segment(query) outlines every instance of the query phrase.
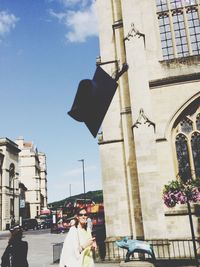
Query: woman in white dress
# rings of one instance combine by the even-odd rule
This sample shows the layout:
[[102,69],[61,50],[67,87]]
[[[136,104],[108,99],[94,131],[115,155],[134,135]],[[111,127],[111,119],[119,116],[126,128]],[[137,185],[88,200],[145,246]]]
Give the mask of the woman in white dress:
[[94,263],[92,255],[92,250],[97,248],[96,247],[96,243],[94,239],[95,238],[92,238],[91,232],[89,228],[87,228],[87,213],[86,209],[82,208],[77,213],[75,224],[70,229],[64,241],[63,249],[62,250],[60,260],[60,267],[94,267]]

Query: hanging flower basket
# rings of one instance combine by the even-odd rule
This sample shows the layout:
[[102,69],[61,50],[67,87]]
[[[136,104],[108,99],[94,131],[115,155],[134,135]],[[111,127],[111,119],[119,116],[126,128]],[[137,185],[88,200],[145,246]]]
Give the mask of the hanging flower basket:
[[177,180],[169,182],[169,184],[165,185],[164,184],[163,197],[164,203],[167,207],[171,208],[176,206],[176,204],[185,204],[188,202],[186,201],[192,202],[196,202],[200,201],[200,180],[199,178],[195,180],[189,180],[185,183],[182,182]]

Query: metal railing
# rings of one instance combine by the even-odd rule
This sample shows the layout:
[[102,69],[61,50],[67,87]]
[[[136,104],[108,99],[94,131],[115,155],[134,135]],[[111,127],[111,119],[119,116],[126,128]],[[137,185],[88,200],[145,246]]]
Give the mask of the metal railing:
[[[157,260],[194,260],[194,253],[192,239],[163,239],[157,240],[144,240],[152,245],[155,255]],[[107,241],[104,243],[99,243],[98,248],[94,255],[95,261],[102,261],[100,260],[120,262],[125,259],[127,251],[126,249],[119,248],[115,242],[116,241]],[[53,263],[54,263],[59,261],[63,243],[57,243],[53,245]],[[130,259],[135,260],[141,259],[141,253],[134,253]],[[200,259],[200,240],[196,239],[197,252]],[[151,257],[145,254],[146,260]]]
[[[157,240],[153,239],[155,240],[146,240],[144,241],[152,245],[155,255],[155,256],[157,260],[171,260],[178,259],[191,260],[195,258],[194,253],[192,239],[168,239],[162,240],[164,239]],[[116,244],[115,241],[109,241],[107,242],[106,243],[106,253],[105,260],[110,261],[114,261],[112,260],[119,261],[124,260],[127,250],[119,248]],[[200,257],[200,240],[196,239],[197,252]],[[141,254],[135,253],[132,255],[132,259],[139,259],[141,256]],[[151,257],[145,254],[146,259]]]

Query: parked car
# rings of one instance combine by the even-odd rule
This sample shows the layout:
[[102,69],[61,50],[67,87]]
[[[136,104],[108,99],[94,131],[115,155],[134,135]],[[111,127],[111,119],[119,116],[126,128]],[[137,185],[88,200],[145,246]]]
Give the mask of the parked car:
[[52,223],[52,219],[47,219],[45,220],[40,222],[39,225],[40,228],[43,229],[51,228]]
[[27,230],[26,231],[30,229],[37,230],[35,229],[39,229],[38,223],[36,219],[33,219],[29,218],[27,219],[23,219],[22,224],[22,226],[23,230]]

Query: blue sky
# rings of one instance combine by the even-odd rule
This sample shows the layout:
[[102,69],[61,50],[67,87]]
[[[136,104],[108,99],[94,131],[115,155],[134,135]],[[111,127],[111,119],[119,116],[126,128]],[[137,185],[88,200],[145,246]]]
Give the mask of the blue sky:
[[96,66],[96,58],[99,54],[98,28],[95,13],[95,6],[93,0],[0,0],[0,76],[1,122],[0,137],[6,137],[14,141],[18,136],[23,136],[25,140],[33,142],[39,151],[46,153],[48,172],[48,194],[49,202],[62,199],[69,196],[69,185],[71,184],[71,195],[83,192],[82,173],[82,166],[78,159],[85,159],[86,191],[101,189],[101,179],[98,144],[97,139],[94,139],[84,124],[77,122],[67,115],[73,102],[80,80],[87,78],[92,79]]

